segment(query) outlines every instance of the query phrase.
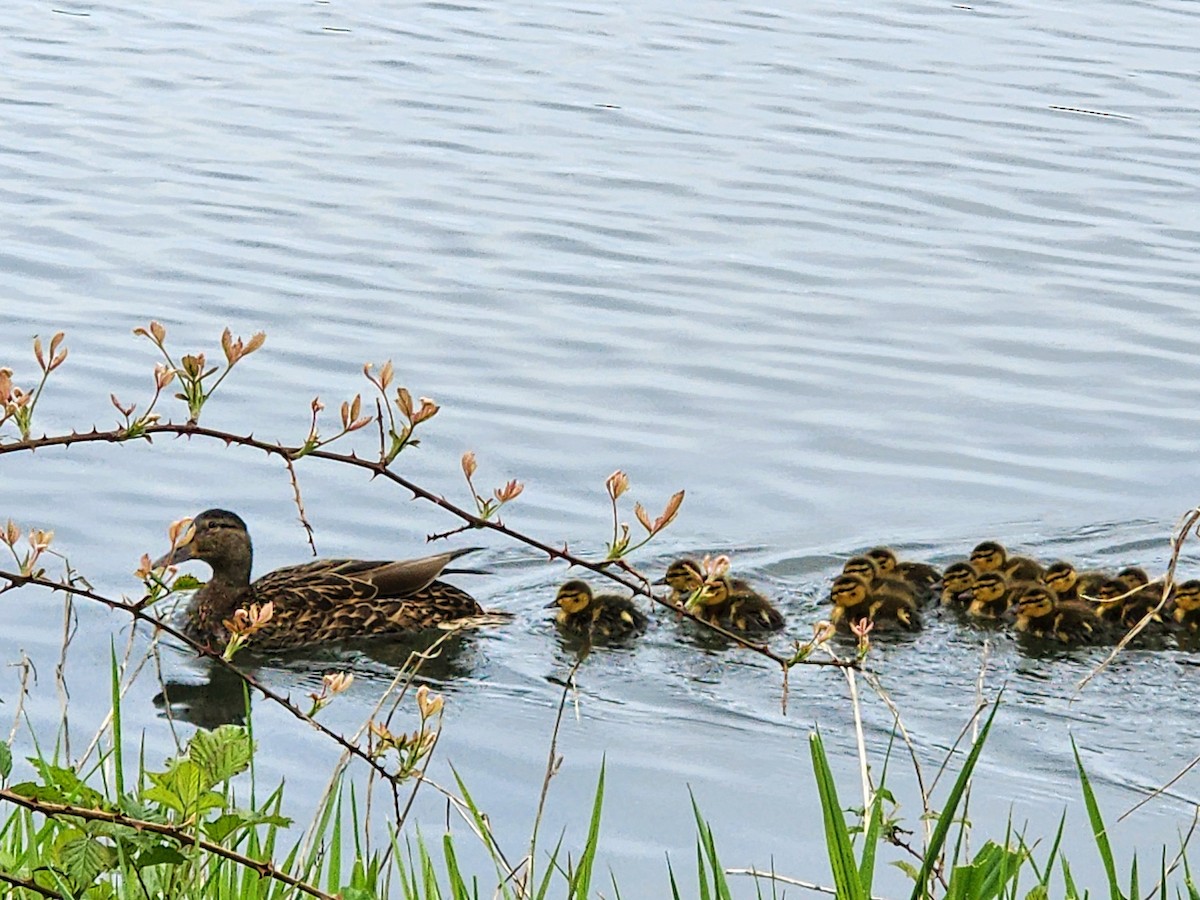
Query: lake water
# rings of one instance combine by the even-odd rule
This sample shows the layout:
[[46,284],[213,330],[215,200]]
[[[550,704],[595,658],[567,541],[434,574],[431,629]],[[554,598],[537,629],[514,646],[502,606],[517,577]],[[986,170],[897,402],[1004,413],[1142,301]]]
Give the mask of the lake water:
[[[655,574],[676,554],[721,551],[778,599],[798,637],[821,615],[830,577],[851,552],[884,541],[941,564],[992,537],[1041,556],[1162,569],[1176,517],[1197,502],[1195,401],[1200,391],[1200,155],[1194,10],[1179,4],[890,3],[863,8],[699,2],[693,4],[210,2],[171,12],[104,3],[24,4],[6,17],[0,104],[0,362],[31,383],[30,338],[65,329],[71,353],[39,407],[39,431],[111,426],[110,393],[145,404],[155,353],[130,331],[157,318],[175,349],[218,353],[221,328],[269,336],[205,410],[205,424],[295,444],[304,438],[313,395],[332,408],[362,388],[361,365],[393,358],[399,382],[444,406],[399,469],[430,489],[464,500],[458,456],[476,450],[480,485],[526,482],[507,524],[582,552],[600,553],[609,527],[604,477],[622,467],[652,514],[679,487],[689,492],[678,522],[633,560]],[[609,764],[603,859],[629,897],[663,895],[666,852],[686,872],[694,844],[688,786],[713,822],[725,862],[829,882],[805,738],[816,724],[831,747],[847,805],[858,784],[850,706],[840,674],[798,669],[782,716],[777,673],[753,655],[708,646],[666,618],[634,648],[592,654],[580,670],[578,704],[559,736],[565,763],[553,786],[547,827],[581,837],[601,758]],[[873,661],[931,771],[954,741],[974,702],[983,643],[992,638],[985,692],[1008,690],[971,802],[977,841],[1002,835],[1008,816],[1048,839],[1066,807],[1071,867],[1096,889],[1102,883],[1073,772],[1069,736],[1077,740],[1110,822],[1197,755],[1200,723],[1192,712],[1197,654],[1173,650],[1131,651],[1076,698],[1074,687],[1103,651],[1029,657],[1010,640],[935,619],[920,637],[881,646]],[[164,551],[167,522],[214,505],[241,511],[256,538],[257,572],[306,558],[287,475],[276,461],[199,440],[4,456],[0,517],[55,530],[57,548],[103,592],[137,594],[137,558]],[[567,573],[519,545],[476,533],[495,576],[469,582],[485,605],[513,612],[514,623],[471,636],[431,674],[449,699],[435,777],[456,765],[515,856],[528,836],[562,678],[571,663],[541,608]],[[311,459],[298,468],[322,555],[419,556],[425,535],[456,523],[395,488]],[[34,728],[52,729],[60,716],[53,675],[62,629],[61,599],[26,589],[6,595],[0,659],[31,655],[41,673],[28,709]],[[125,619],[84,605],[66,673],[77,743],[106,712],[109,643],[126,635]],[[298,818],[336,758],[328,744],[260,703],[261,779],[284,778]],[[1153,859],[1189,825],[1199,791],[1192,775],[1114,829],[1117,845]],[[357,726],[401,653],[344,656],[361,678],[324,716],[331,725]],[[160,759],[174,746],[148,676],[126,701],[126,734]],[[302,697],[328,661],[268,665],[264,680]],[[890,712],[869,696],[863,714],[877,767],[891,730]],[[911,774],[892,765],[907,827],[920,827]],[[167,652],[167,677],[204,683],[203,666]],[[215,687],[190,710],[196,720],[224,714]],[[430,834],[440,827],[442,807],[431,795],[418,812]],[[8,668],[0,690],[11,713],[17,674]],[[901,892],[903,876],[889,870],[880,889]],[[346,445],[374,453],[372,434]]]

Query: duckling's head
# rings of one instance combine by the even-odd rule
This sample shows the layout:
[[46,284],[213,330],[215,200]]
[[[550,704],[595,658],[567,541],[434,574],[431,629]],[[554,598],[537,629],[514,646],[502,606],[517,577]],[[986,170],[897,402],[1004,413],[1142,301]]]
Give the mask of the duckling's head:
[[895,570],[898,564],[897,556],[891,548],[884,546],[879,546],[868,551],[865,555],[874,560],[877,564],[880,571],[885,574],[889,573]]
[[1018,600],[1015,609],[1017,617],[1034,618],[1039,618],[1050,615],[1054,612],[1057,597],[1053,589],[1039,585],[1035,585],[1026,589]]
[[1145,570],[1140,567],[1132,566],[1121,570],[1115,578],[1126,585],[1127,590],[1132,590],[1149,584],[1150,579]]
[[956,594],[970,590],[978,574],[973,565],[967,562],[958,562],[947,567],[943,573],[943,593]]
[[670,563],[663,579],[656,583],[669,585],[675,591],[685,594],[690,594],[700,587],[704,582],[704,575],[702,567],[696,560],[688,558],[682,558]]
[[1076,585],[1078,578],[1077,571],[1070,562],[1059,560],[1047,567],[1043,574],[1042,579],[1045,584],[1057,592],[1069,591]]
[[984,541],[977,545],[970,554],[970,561],[979,573],[1001,570],[1006,565],[1008,554],[1003,545],[994,541]]
[[1128,593],[1131,589],[1125,582],[1116,578],[1107,579],[1097,588],[1096,595],[1097,599],[1104,601],[1109,601]]
[[870,590],[870,585],[866,578],[858,574],[843,574],[834,579],[831,591],[831,600],[834,605],[846,608],[856,606],[865,602]]
[[1005,594],[1008,589],[1007,580],[1001,572],[995,571],[985,571],[977,575],[971,587],[972,599],[979,603],[991,603],[1000,600]]
[[690,606],[713,607],[726,603],[732,594],[732,584],[728,576],[722,576],[714,581],[703,583],[700,590],[694,594]]
[[1174,602],[1177,609],[1189,612],[1200,610],[1200,580],[1193,579],[1181,583],[1176,590]]
[[236,514],[226,510],[210,509],[199,514],[193,519],[190,537],[186,537],[172,550],[154,562],[153,567],[172,565],[191,559],[204,561],[212,568],[214,579],[248,583],[252,564],[252,545],[245,522]]
[[856,574],[861,576],[869,582],[881,575],[881,568],[877,560],[869,555],[857,555],[848,559],[843,566],[843,574]]
[[556,606],[568,615],[574,615],[586,609],[593,599],[593,593],[591,588],[586,582],[577,579],[566,582],[558,589],[555,600],[546,607],[551,608]]

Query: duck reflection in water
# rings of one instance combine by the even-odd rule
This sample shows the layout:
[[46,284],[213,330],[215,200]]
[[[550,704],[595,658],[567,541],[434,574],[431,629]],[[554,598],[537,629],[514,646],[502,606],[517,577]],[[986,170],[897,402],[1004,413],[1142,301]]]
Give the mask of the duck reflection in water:
[[[234,664],[270,691],[288,698],[301,709],[306,711],[309,691],[320,691],[322,678],[327,671],[356,671],[357,677],[374,677],[382,691],[395,672],[404,666],[417,667],[416,681],[433,683],[440,686],[472,675],[478,661],[477,635],[468,629],[451,632],[429,630],[402,638],[347,641],[322,651],[312,648],[306,652],[294,651],[284,655],[254,655],[248,648],[237,655]],[[178,719],[209,730],[223,724],[246,724],[248,704],[263,697],[253,685],[248,687],[235,672],[215,661],[206,658],[195,662],[197,679],[166,679],[153,701],[163,717]]]

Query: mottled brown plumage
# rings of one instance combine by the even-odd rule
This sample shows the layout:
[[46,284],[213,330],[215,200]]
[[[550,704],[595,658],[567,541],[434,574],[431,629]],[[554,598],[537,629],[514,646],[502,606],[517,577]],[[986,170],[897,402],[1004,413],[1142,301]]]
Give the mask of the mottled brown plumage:
[[268,624],[249,638],[249,647],[262,650],[286,649],[346,638],[405,633],[480,614],[484,611],[470,595],[456,587],[437,580],[452,560],[479,548],[467,548],[414,560],[394,561],[369,561],[353,559],[327,559],[276,569],[251,583],[252,546],[245,523],[235,513],[211,508],[193,519],[193,537],[156,561],[155,566],[173,565],[194,558],[209,564],[213,577],[193,595],[187,611],[188,631],[199,640],[220,647],[228,641],[228,630],[223,624],[237,609],[270,602],[274,611]]

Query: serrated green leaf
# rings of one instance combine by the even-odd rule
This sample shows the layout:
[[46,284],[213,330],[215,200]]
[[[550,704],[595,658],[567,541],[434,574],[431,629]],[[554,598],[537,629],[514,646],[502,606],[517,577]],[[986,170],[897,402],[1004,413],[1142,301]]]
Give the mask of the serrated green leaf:
[[56,854],[61,865],[75,885],[84,886],[92,884],[100,873],[112,867],[115,861],[115,854],[112,848],[89,835],[76,829],[71,829],[64,832],[56,842]]
[[252,761],[254,746],[245,728],[233,725],[223,725],[213,731],[198,731],[188,744],[187,757],[198,766],[203,776],[205,790],[229,780],[247,769]]
[[173,591],[189,591],[198,589],[204,586],[205,582],[203,582],[193,575],[188,574],[184,574],[177,577],[172,584]]
[[266,814],[251,810],[227,813],[203,825],[203,830],[208,837],[215,842],[222,842],[237,830],[260,825],[267,825],[283,828],[289,827],[292,823],[291,819],[283,816]]
[[41,777],[44,786],[57,789],[61,798],[58,802],[95,809],[107,809],[108,807],[102,794],[86,785],[74,770],[52,765],[40,759],[29,758]]
[[134,860],[134,867],[138,869],[160,864],[171,865],[178,865],[186,863],[188,859],[177,847],[171,844],[160,843],[139,853]]

